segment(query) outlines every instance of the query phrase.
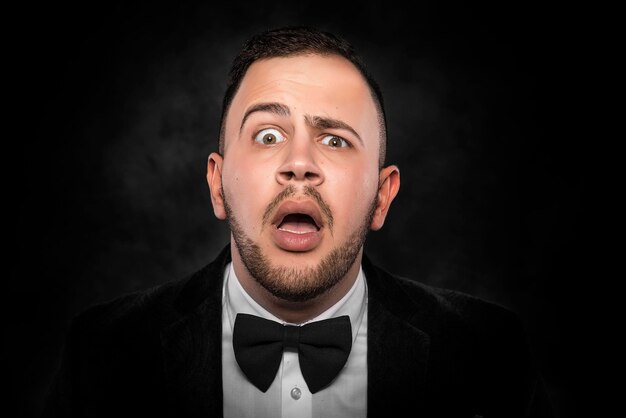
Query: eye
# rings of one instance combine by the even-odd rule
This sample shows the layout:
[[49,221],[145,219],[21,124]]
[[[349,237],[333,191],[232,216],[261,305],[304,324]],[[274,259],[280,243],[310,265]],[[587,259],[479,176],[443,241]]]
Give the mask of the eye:
[[257,133],[254,139],[256,143],[267,145],[271,145],[279,143],[284,141],[285,139],[281,133],[277,129],[270,128],[264,129]]
[[340,137],[333,135],[326,135],[321,141],[321,143],[328,146],[332,148],[338,148],[349,147],[350,145],[347,141]]

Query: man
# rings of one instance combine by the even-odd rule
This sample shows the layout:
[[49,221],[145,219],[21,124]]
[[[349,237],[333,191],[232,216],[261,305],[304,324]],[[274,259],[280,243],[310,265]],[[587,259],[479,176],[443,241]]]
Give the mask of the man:
[[47,416],[236,417],[351,417],[408,415],[422,417],[508,417],[551,416],[541,379],[532,361],[520,321],[507,309],[452,290],[437,289],[396,276],[372,264],[362,250],[368,230],[380,230],[401,184],[398,167],[385,164],[386,122],[381,92],[349,44],[330,34],[306,28],[283,28],[260,33],[248,42],[233,63],[223,105],[218,152],[208,157],[207,177],[214,213],[230,225],[231,241],[211,264],[187,278],[96,306],[76,318],[69,333],[63,363],[46,408]]

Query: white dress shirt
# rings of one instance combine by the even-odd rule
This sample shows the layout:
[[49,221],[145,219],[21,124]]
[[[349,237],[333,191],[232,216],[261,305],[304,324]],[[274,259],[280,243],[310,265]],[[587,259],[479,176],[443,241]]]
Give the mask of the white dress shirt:
[[346,364],[335,380],[327,387],[314,394],[309,391],[301,373],[296,352],[284,352],[276,377],[265,394],[248,381],[236,362],[232,342],[234,321],[237,313],[245,313],[255,315],[284,324],[286,323],[273,315],[254,301],[241,285],[230,262],[225,270],[222,315],[222,371],[225,418],[280,418],[295,417],[299,418],[320,417],[365,417],[367,409],[367,286],[362,268],[353,286],[343,298],[330,308],[309,322],[346,315],[350,318],[353,337],[353,345]]

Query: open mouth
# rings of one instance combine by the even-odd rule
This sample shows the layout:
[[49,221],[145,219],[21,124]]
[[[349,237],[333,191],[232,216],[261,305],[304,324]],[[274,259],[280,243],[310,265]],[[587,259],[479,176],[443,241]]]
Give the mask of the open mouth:
[[280,249],[291,252],[306,252],[311,251],[318,247],[322,241],[324,234],[325,223],[319,208],[315,203],[309,200],[300,201],[288,200],[282,203],[275,213],[271,221],[273,241]]
[[279,230],[296,234],[305,234],[319,231],[320,227],[313,217],[304,213],[287,213],[277,225]]

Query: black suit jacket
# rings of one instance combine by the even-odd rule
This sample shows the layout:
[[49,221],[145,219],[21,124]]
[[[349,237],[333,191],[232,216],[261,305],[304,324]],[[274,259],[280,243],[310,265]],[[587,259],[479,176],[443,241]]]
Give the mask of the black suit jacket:
[[[533,362],[521,322],[513,313],[497,305],[458,292],[430,287],[412,280],[398,277],[373,265],[365,255],[363,262],[369,293],[368,318],[368,416],[471,417],[475,416],[504,418],[552,416],[540,376]],[[52,387],[44,417],[217,417],[222,415],[221,317],[223,272],[230,259],[230,246],[226,246],[213,262],[184,280],[162,285],[150,290],[124,296],[89,309],[75,318],[68,335],[61,368]]]

